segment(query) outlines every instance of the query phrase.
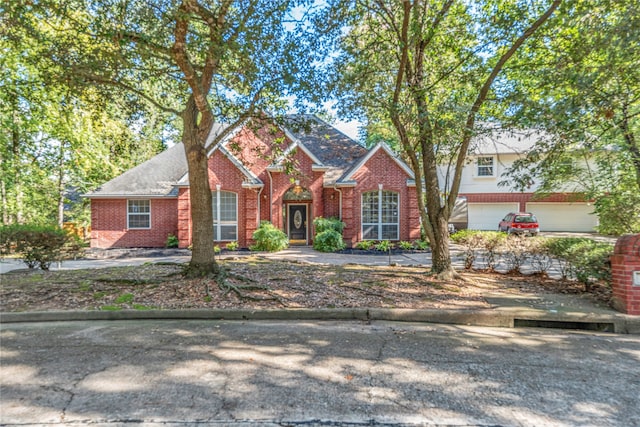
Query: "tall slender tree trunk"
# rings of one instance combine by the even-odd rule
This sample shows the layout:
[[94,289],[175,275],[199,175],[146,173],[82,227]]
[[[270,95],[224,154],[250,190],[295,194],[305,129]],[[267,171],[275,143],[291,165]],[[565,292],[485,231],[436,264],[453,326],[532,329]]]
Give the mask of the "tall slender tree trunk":
[[61,142],[60,146],[58,162],[58,171],[57,194],[57,207],[58,225],[62,228],[64,224],[64,162],[64,142]]
[[17,115],[17,106],[13,113],[12,145],[12,163],[11,165],[14,172],[14,185],[16,197],[15,212],[15,222],[19,224],[23,224],[23,202],[24,196],[21,184],[21,172],[20,165],[21,161],[19,145],[20,147],[20,136]]
[[631,160],[635,170],[637,188],[640,190],[640,147],[637,142],[634,134],[629,122],[629,114],[628,105],[624,104],[622,108],[623,118],[620,123],[619,126],[623,133],[623,138],[627,145],[627,149],[631,154]]
[[[10,217],[9,216],[7,192],[6,184],[3,178],[0,182],[0,194],[2,210],[2,225],[8,225]],[[6,161],[0,152],[0,170],[4,175],[7,166],[4,164]]]
[[189,267],[189,275],[194,276],[200,275],[215,274],[219,273],[219,267],[215,260],[214,247],[212,194],[209,183],[208,166],[208,160],[204,142],[206,138],[206,133],[204,129],[199,129],[198,122],[199,113],[193,95],[189,100],[185,109],[182,114],[184,127],[182,139],[188,164],[190,192],[192,231],[192,256]]

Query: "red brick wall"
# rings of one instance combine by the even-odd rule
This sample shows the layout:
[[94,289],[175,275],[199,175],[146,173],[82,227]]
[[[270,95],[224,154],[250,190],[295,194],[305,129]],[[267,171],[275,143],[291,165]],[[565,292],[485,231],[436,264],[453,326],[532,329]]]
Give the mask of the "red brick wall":
[[340,217],[339,204],[340,206],[340,192],[332,188],[323,188],[324,212],[324,217],[329,218],[333,217],[338,218]]
[[[209,183],[212,191],[217,191],[217,185],[220,185],[220,191],[227,191],[236,193],[237,197],[238,221],[238,244],[242,247],[247,247],[252,235],[256,228],[257,202],[257,189],[246,189],[242,188],[242,184],[245,180],[245,176],[231,160],[218,149],[209,159]],[[226,242],[221,242],[222,247]]]
[[640,234],[636,235],[627,235],[619,238],[615,248],[614,254],[611,258],[612,268],[612,276],[613,306],[618,310],[631,315],[640,315],[640,286],[633,286],[633,273],[640,270]]
[[[283,212],[284,194],[295,185],[291,181],[299,180],[300,186],[312,192],[312,200],[309,209],[309,218],[311,222],[318,216],[325,216],[324,210],[325,206],[323,182],[323,173],[312,171],[313,162],[303,150],[298,149],[291,159],[295,165],[295,171],[290,174],[283,172],[272,172],[271,175],[273,183],[272,202],[272,223],[279,228],[286,231],[286,226],[285,217]],[[313,227],[311,223],[309,229],[309,239],[313,238]]]
[[400,209],[399,240],[407,241],[419,238],[419,214],[416,201],[415,188],[407,186],[408,175],[384,150],[380,149],[352,176],[357,183],[350,195],[352,199],[350,205],[350,228],[348,238],[350,245],[362,240],[361,219],[361,202],[362,192],[379,191],[379,185],[382,184],[382,191],[391,191],[399,193]]
[[150,199],[151,213],[151,229],[127,229],[127,199],[92,199],[91,204],[92,219],[91,242],[91,247],[104,248],[151,247],[165,247],[168,235],[178,235],[178,199]]
[[187,248],[192,244],[191,223],[190,196],[189,188],[179,188],[177,208],[178,210],[178,230],[179,248]]

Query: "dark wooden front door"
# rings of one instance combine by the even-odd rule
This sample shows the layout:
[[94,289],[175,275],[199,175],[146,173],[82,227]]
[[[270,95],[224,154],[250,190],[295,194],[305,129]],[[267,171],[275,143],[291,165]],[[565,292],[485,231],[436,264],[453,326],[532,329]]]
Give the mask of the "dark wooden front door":
[[307,244],[307,205],[289,205],[288,212],[288,226],[290,243],[295,244]]

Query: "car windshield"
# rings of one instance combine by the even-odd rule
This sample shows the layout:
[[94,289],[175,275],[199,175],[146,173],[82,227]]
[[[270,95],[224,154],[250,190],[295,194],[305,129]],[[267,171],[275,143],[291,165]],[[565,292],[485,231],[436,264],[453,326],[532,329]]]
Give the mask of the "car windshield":
[[537,222],[537,219],[534,217],[536,216],[528,215],[526,216],[516,216],[514,222],[519,223],[533,223]]

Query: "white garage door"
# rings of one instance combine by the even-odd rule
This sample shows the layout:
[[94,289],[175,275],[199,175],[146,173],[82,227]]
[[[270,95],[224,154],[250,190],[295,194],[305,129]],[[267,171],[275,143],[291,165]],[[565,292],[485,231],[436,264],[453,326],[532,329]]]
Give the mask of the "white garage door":
[[591,232],[598,224],[598,217],[593,213],[593,206],[589,206],[585,203],[533,203],[527,203],[527,211],[535,214],[538,219],[540,226],[540,231]]
[[519,212],[519,203],[468,203],[468,219],[469,221],[468,228],[475,230],[488,230],[497,231],[499,222],[510,212]]

